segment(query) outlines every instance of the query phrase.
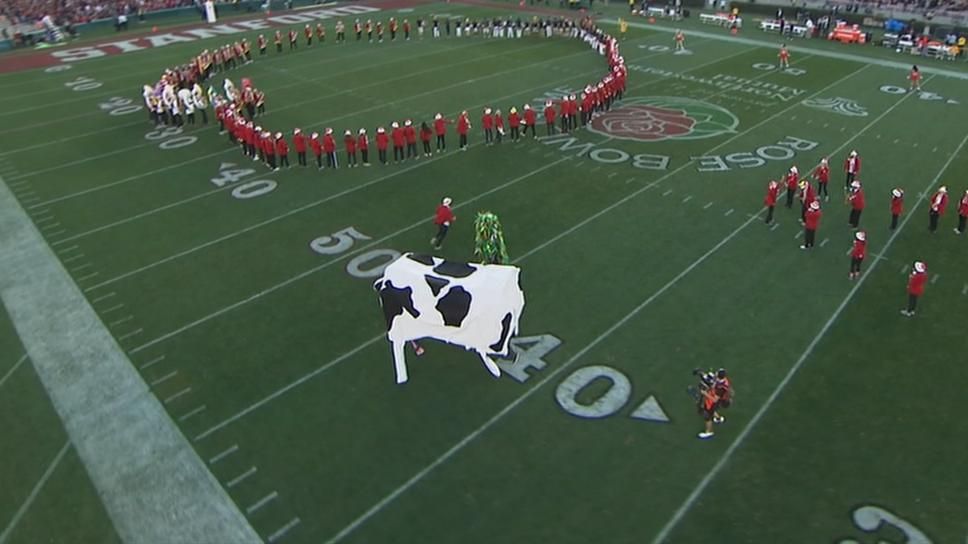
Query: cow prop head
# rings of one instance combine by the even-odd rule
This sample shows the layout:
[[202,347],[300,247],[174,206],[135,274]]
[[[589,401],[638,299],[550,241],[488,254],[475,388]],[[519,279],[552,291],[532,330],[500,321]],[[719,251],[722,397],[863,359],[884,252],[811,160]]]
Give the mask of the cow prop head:
[[454,262],[431,256],[407,253],[386,267],[382,277],[373,284],[379,295],[387,327],[387,337],[392,346],[397,384],[408,380],[404,346],[410,341],[429,337],[476,352],[487,369],[497,378],[502,374],[490,355],[508,357],[511,338],[517,334],[519,321],[524,305],[524,296],[519,284],[520,268],[503,265],[488,265]]

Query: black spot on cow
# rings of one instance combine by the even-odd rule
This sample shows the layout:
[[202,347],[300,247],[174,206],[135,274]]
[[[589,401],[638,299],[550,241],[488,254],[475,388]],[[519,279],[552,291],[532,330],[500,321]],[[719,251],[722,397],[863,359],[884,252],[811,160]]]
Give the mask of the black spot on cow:
[[502,352],[510,331],[511,322],[513,317],[511,313],[507,313],[502,321],[502,329],[500,338],[497,342],[489,346],[492,351],[496,353]]
[[436,305],[436,308],[443,318],[445,325],[455,327],[460,327],[463,321],[469,312],[472,296],[463,287],[457,286],[450,289],[445,296],[440,299]]
[[435,277],[430,275],[425,275],[424,277],[427,284],[430,288],[435,298],[443,288],[447,286],[450,282],[449,280],[442,278]]
[[444,261],[433,268],[433,272],[440,275],[448,276],[454,278],[464,278],[469,276],[475,272],[475,268],[466,263]]
[[407,255],[407,259],[408,258],[414,261],[428,266],[434,266],[434,261],[432,256],[424,254],[411,254],[413,253]]
[[393,320],[405,310],[414,318],[419,317],[420,312],[415,308],[412,297],[413,288],[407,287],[402,289],[394,287],[390,281],[385,281],[379,291],[382,306],[386,322],[387,330],[392,328]]

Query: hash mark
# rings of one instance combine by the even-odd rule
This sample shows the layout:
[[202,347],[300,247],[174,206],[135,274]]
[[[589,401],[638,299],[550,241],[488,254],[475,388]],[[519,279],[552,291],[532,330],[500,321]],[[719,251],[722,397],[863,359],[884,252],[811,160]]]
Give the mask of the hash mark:
[[895,139],[893,143],[895,144],[899,143],[899,139]]
[[165,358],[164,354],[154,359],[146,363],[139,368],[142,370],[144,370],[156,364],[162,362]]
[[206,405],[202,405],[198,407],[183,415],[178,418],[179,422],[182,422],[202,412],[206,409]]
[[628,184],[628,183],[632,183],[635,179],[634,177],[630,177],[632,178],[628,178],[625,183]]
[[704,204],[703,209],[707,209],[711,207],[714,203],[711,201],[705,205]]
[[138,329],[134,331],[133,331],[122,336],[118,337],[118,341],[121,341],[126,339],[137,335],[142,333],[144,329]]
[[686,197],[680,202],[685,203],[692,199],[693,198],[692,195],[690,195]]
[[728,216],[732,214],[735,211],[733,210],[735,209],[731,208],[725,212],[724,215],[724,216]]
[[671,189],[669,189],[662,194],[663,197],[667,196],[673,192],[673,190]]
[[931,284],[935,284],[939,278],[940,276],[940,274],[935,274],[930,281]]
[[829,238],[825,238],[820,244],[820,247],[822,247],[826,245],[829,241]]
[[55,232],[51,232],[47,233],[47,236],[52,237],[56,237],[66,233],[67,231],[66,229],[62,229]]
[[246,514],[250,515],[278,497],[278,494],[275,490],[253,504],[246,508]]
[[[40,224],[54,219],[53,215],[49,216],[37,219],[35,215],[35,224]],[[61,223],[57,223],[58,226]]]
[[286,534],[287,532],[300,523],[300,519],[297,516],[285,525],[270,535],[267,539],[267,544],[272,544]]
[[795,239],[799,239],[802,235],[803,237],[803,232],[802,230],[798,230],[795,236]]
[[913,147],[917,148],[919,144],[918,142],[914,142],[913,145]]
[[77,278],[77,282],[79,283],[87,280],[93,278],[99,274],[96,271],[84,276],[79,278]]
[[608,175],[608,179],[610,179],[618,175],[618,172],[613,172]]
[[253,466],[246,471],[240,475],[227,482],[226,485],[227,488],[231,488],[240,483],[249,477],[257,472],[257,468]]
[[93,266],[93,263],[85,263],[71,270],[72,274],[82,270]]
[[66,263],[74,261],[84,257],[85,255],[82,253],[73,256],[69,258],[65,259],[62,260],[62,263]]
[[938,148],[936,147],[934,147],[932,151],[933,152],[937,152]]
[[907,271],[907,265],[902,265],[900,269],[900,274],[904,275]]
[[124,307],[124,304],[122,303],[102,311],[102,313],[108,313],[114,311],[115,311]]
[[160,384],[168,380],[177,375],[178,371],[175,370],[151,382],[150,385],[153,386]]
[[826,128],[829,126],[829,123],[824,123],[823,127]]
[[109,324],[109,327],[113,327],[124,323],[130,321],[134,319],[134,315],[129,315],[125,317],[124,317]]
[[595,166],[589,171],[592,172],[596,172],[602,168],[601,166]]
[[186,387],[186,388],[172,395],[164,400],[164,404],[168,404],[187,394],[191,392],[191,387]]
[[209,461],[209,464],[214,464],[218,462],[229,455],[239,450],[239,445],[235,444],[211,458]]
[[66,253],[80,249],[78,245],[74,245],[67,248],[61,250],[60,253]]
[[845,132],[845,127],[841,127],[840,131],[843,132]]
[[100,296],[91,300],[91,304],[96,303],[111,297],[115,296],[117,294],[114,292],[110,292],[110,293]]
[[44,231],[61,226],[61,223],[57,222],[52,224],[51,224],[41,227],[41,230]]
[[962,293],[962,295],[968,295],[968,283],[966,283],[963,288]]

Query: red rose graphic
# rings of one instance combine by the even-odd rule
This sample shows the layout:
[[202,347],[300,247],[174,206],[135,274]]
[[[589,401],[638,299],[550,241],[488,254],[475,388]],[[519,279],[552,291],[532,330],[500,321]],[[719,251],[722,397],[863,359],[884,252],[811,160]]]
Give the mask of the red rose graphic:
[[683,135],[691,133],[696,121],[687,115],[686,111],[645,105],[627,105],[596,117],[591,123],[591,129],[617,138],[647,141],[656,141]]

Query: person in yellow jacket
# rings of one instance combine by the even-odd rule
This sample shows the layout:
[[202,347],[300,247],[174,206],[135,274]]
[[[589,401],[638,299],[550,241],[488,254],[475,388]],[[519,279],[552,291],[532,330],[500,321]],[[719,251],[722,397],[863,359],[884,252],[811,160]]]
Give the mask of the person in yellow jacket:
[[620,39],[625,40],[627,34],[628,28],[628,22],[619,17],[618,22],[620,34]]

